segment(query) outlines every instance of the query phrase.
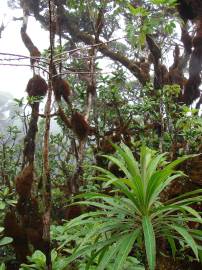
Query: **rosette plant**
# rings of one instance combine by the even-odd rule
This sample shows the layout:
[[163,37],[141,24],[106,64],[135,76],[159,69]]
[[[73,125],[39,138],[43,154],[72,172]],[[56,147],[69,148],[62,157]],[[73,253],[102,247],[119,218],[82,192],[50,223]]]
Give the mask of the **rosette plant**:
[[[190,247],[198,260],[200,248],[197,240],[202,239],[202,231],[191,229],[188,225],[189,222],[202,222],[200,214],[191,207],[191,205],[202,201],[201,190],[196,190],[182,195],[166,202],[161,202],[160,197],[160,193],[176,179],[185,176],[182,172],[175,169],[175,167],[191,156],[182,157],[170,163],[166,162],[166,153],[160,154],[144,146],[141,147],[139,162],[135,159],[132,152],[125,144],[118,146],[114,145],[116,151],[116,155],[104,155],[108,160],[116,165],[123,173],[124,177],[118,177],[108,170],[96,166],[92,166],[101,174],[96,179],[104,182],[104,188],[112,186],[112,193],[106,194],[91,193],[78,196],[79,198],[84,197],[83,201],[78,202],[78,204],[92,206],[98,210],[84,214],[64,224],[64,230],[67,233],[74,229],[75,234],[70,234],[63,246],[67,246],[69,241],[74,240],[77,244],[74,250],[67,260],[68,264],[76,259],[85,258],[89,258],[89,264],[96,261],[96,270],[102,270],[107,269],[108,265],[113,263],[113,269],[119,270],[123,269],[128,256],[133,256],[135,250],[140,249],[145,255],[146,260],[145,267],[154,270],[156,265],[156,243],[158,238],[167,240],[174,255],[176,250],[176,242]],[[77,238],[81,239],[77,242]]]

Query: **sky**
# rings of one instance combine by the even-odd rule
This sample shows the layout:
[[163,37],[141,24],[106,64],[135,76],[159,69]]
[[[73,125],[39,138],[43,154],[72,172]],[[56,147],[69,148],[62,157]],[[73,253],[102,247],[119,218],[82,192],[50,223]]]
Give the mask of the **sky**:
[[[0,0],[0,26],[2,21],[6,24],[6,28],[2,33],[0,40],[0,53],[11,53],[29,56],[29,52],[24,45],[21,39],[20,30],[23,21],[13,21],[13,17],[22,17],[22,10],[11,10],[7,5],[7,0]],[[0,97],[8,94],[9,96],[11,95],[15,98],[20,98],[24,96],[24,94],[28,80],[32,77],[32,72],[30,67],[18,67],[4,66],[0,66],[0,81],[1,79],[0,88]],[[34,43],[39,49],[41,51],[47,48],[49,43],[49,37],[48,33],[41,28],[39,23],[32,17],[29,18],[27,31]],[[29,65],[29,59],[28,62],[23,62]],[[1,54],[0,58],[2,58]]]

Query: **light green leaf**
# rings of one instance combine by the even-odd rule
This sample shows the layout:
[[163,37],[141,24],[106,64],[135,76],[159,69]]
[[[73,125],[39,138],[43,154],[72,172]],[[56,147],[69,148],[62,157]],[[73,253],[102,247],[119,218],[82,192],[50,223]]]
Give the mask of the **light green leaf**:
[[3,263],[1,263],[0,268],[0,270],[6,270],[5,264]]
[[142,219],[142,224],[144,236],[144,240],[145,244],[146,252],[148,263],[150,270],[154,270],[155,269],[156,255],[156,243],[155,236],[152,224],[149,217],[148,216],[144,216]]

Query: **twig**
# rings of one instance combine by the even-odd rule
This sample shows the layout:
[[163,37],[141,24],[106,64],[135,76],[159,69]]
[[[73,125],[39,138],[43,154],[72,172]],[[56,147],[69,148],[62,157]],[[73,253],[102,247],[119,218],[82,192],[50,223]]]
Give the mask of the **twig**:
[[[30,67],[31,69],[31,65],[29,64],[14,64],[8,63],[10,64],[0,63],[0,66],[11,66],[26,67]],[[36,66],[36,68],[38,68],[42,70],[48,74],[50,73],[44,68],[40,66]]]
[[[0,52],[0,55],[10,56],[17,57],[21,57],[29,59],[32,57],[28,56],[19,54],[10,53]],[[40,57],[40,59],[46,60],[48,64],[48,60],[50,59],[44,57]]]
[[88,50],[94,47],[97,47],[111,43],[111,42],[123,39],[127,38],[125,37],[127,36],[122,36],[124,37],[115,38],[111,40],[107,41],[105,41],[101,42],[86,46],[87,47],[78,48],[67,51],[65,51],[61,53],[55,55],[55,57],[66,54],[72,54],[78,52],[76,51],[81,51]]

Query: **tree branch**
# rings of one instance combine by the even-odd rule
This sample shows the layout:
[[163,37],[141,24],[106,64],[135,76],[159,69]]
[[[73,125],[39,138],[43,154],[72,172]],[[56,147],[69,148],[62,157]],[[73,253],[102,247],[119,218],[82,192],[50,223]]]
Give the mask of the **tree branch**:
[[[99,39],[97,39],[97,43],[101,43],[100,44],[97,48],[103,55],[110,58],[111,59],[120,63],[132,73],[138,80],[142,85],[146,85],[146,81],[144,77],[141,72],[140,68],[133,61],[129,59],[121,53],[119,52],[115,52],[107,46],[104,42]],[[60,15],[62,18],[61,31],[63,36],[65,32],[67,32],[73,37],[85,43],[85,44],[94,46],[95,43],[96,45],[95,38],[91,35],[82,31],[75,25],[70,16],[64,8],[63,6],[60,6]],[[35,18],[46,28],[47,28],[47,22],[46,20],[43,16],[39,15]]]

